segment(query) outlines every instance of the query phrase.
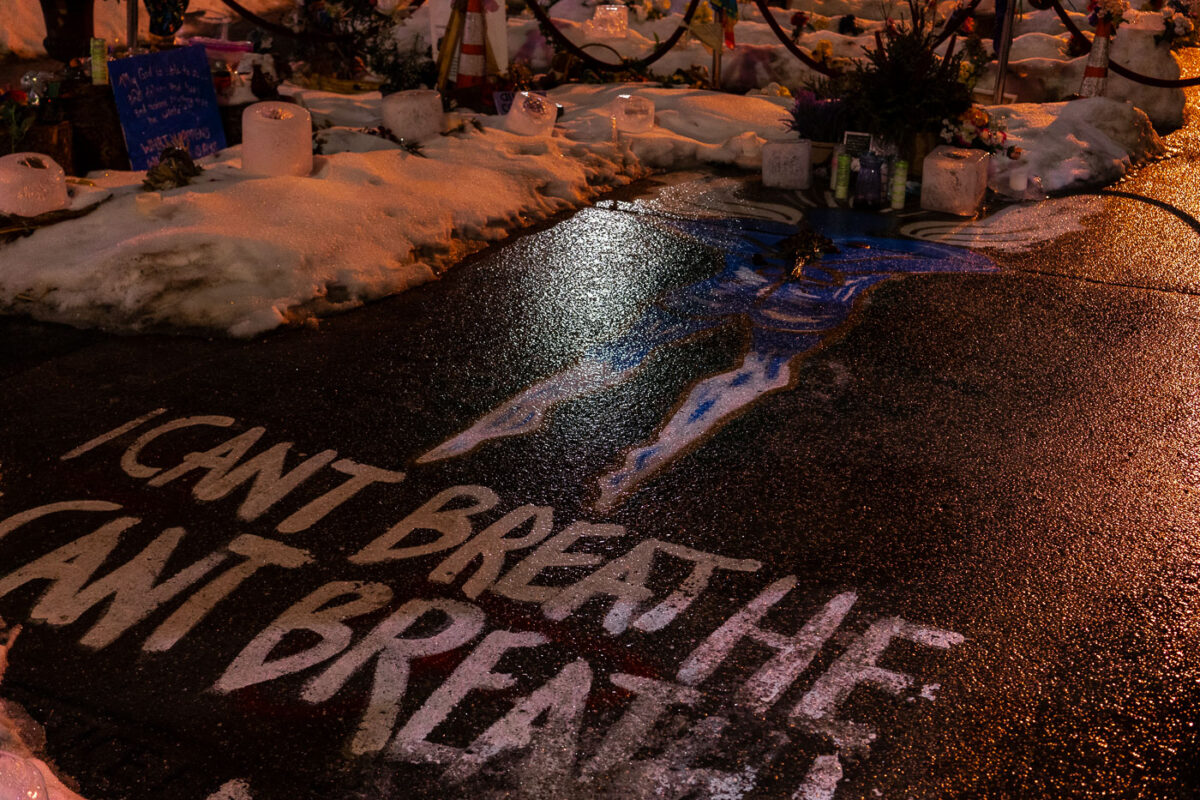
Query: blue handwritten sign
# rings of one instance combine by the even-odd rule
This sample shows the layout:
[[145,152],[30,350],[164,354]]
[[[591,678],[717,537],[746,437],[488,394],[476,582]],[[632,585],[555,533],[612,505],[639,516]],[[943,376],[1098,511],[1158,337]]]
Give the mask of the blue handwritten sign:
[[145,170],[155,165],[165,147],[176,146],[186,149],[194,159],[211,154],[226,146],[209,65],[203,47],[192,46],[115,60],[109,64],[110,79],[133,170]]

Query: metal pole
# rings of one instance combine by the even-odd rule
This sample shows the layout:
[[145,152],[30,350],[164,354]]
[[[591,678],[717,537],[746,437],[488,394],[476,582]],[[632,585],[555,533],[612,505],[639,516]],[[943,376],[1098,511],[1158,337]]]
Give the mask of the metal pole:
[[457,57],[464,30],[466,4],[457,0],[453,4],[451,13],[438,55],[437,68],[438,74],[436,84],[437,91],[445,97],[446,88]]
[[141,0],[126,0],[127,4],[127,45],[130,56],[136,50],[138,35],[138,4]]
[[1008,0],[1001,34],[1000,50],[998,56],[997,74],[993,96],[993,105],[1002,104],[1008,63],[1011,47],[1016,7],[1018,0]]

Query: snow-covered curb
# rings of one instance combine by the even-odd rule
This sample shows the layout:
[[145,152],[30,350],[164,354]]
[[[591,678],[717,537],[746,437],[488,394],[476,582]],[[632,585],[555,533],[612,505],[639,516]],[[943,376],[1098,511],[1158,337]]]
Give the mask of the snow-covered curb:
[[[654,169],[683,169],[711,163],[758,170],[764,142],[788,138],[781,124],[787,100],[684,89],[665,89],[639,85],[567,86],[551,94],[567,111],[553,138],[532,138],[507,133],[497,117],[481,117],[482,131],[468,124],[457,134],[427,141],[421,157],[344,125],[378,124],[378,94],[352,97],[297,91],[318,122],[336,125],[321,134],[325,149],[311,177],[253,178],[240,170],[240,147],[218,153],[196,185],[160,192],[141,192],[141,173],[106,173],[92,177],[115,197],[88,216],[58,224],[0,248],[0,306],[66,324],[128,330],[162,327],[249,336],[392,294],[427,281],[471,251],[503,238],[514,230],[577,207]],[[1051,191],[1104,183],[1122,175],[1131,162],[1162,152],[1162,145],[1143,113],[1125,103],[1099,98],[1069,103],[1002,107],[1012,140],[1027,152],[1019,164]],[[647,134],[615,136],[608,106],[618,94],[641,93],[656,102],[658,125]],[[997,178],[1003,186],[1010,164],[1002,164]]]

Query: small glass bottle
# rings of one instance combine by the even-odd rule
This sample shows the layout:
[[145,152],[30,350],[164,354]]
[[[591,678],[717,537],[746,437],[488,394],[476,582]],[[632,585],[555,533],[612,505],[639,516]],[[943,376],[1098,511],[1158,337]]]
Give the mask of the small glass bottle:
[[881,159],[873,153],[868,152],[862,154],[859,158],[860,165],[855,188],[854,206],[864,208],[878,208],[880,201],[882,180],[881,171]]

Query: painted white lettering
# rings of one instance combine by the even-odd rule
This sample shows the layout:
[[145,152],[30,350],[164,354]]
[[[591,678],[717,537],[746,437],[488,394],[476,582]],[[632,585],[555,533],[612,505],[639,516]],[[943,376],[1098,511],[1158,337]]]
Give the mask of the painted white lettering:
[[[393,732],[401,702],[407,689],[411,661],[416,659],[451,651],[468,643],[482,631],[487,618],[477,606],[446,599],[417,600],[408,601],[318,676],[310,680],[301,696],[309,703],[324,702],[334,696],[354,674],[376,657],[376,664],[370,701],[349,749],[356,755],[383,750]],[[407,638],[401,637],[429,615],[441,616],[443,620],[437,631],[421,637]]]
[[261,569],[270,566],[291,570],[312,562],[312,556],[305,551],[253,535],[240,535],[227,546],[230,551],[247,559],[223,572],[190,597],[155,630],[143,645],[143,651],[160,652],[170,649],[211,611],[220,602]]
[[857,599],[856,593],[848,592],[835,596],[795,634],[790,636],[760,628],[757,623],[797,584],[796,576],[788,576],[773,583],[705,639],[680,666],[677,677],[684,683],[694,685],[708,679],[742,640],[748,639],[777,651],[776,655],[755,673],[739,691],[739,701],[760,714],[773,706],[811,662],[840,624]]
[[46,516],[57,513],[73,511],[102,512],[121,510],[122,505],[104,501],[78,500],[71,500],[46,504],[29,509],[10,516],[0,523],[0,538],[28,523]]
[[[225,693],[301,671],[323,662],[341,653],[351,643],[352,631],[344,622],[376,611],[386,606],[392,598],[392,590],[384,584],[342,581],[325,584],[286,610],[244,648],[214,685],[214,691]],[[318,634],[322,641],[304,650],[269,661],[270,652],[290,633],[303,630]],[[329,606],[332,601],[347,596],[351,598],[337,605]]]
[[254,427],[206,451],[192,452],[185,455],[179,464],[171,469],[159,473],[146,484],[153,487],[160,487],[193,471],[201,470],[207,473],[201,480],[211,480],[214,476],[219,477],[225,474],[244,457],[265,432],[264,427]]
[[843,776],[843,770],[838,754],[818,756],[808,770],[804,781],[792,796],[793,800],[834,800],[837,787]]
[[402,481],[406,477],[404,473],[358,463],[348,459],[343,459],[332,463],[331,468],[352,477],[338,486],[310,502],[282,521],[275,529],[280,533],[294,533],[307,529],[322,519],[332,511],[352,498],[365,488],[375,483],[393,484]]
[[140,463],[138,459],[143,449],[152,442],[163,435],[178,430],[198,426],[229,427],[235,423],[234,418],[223,416],[195,416],[176,419],[153,428],[134,441],[121,457],[120,464],[125,473],[134,478],[149,479],[159,472],[161,468],[148,466]]
[[408,720],[389,745],[387,753],[391,759],[448,764],[455,761],[464,753],[461,749],[431,741],[427,739],[468,694],[476,690],[505,690],[516,684],[511,674],[492,671],[504,654],[514,649],[535,647],[546,643],[547,639],[539,634],[527,632],[494,631],[482,640],[471,653]]
[[668,682],[621,673],[617,673],[610,676],[611,683],[636,695],[629,707],[609,729],[602,743],[592,758],[584,765],[583,776],[589,777],[620,768],[632,761],[635,754],[645,743],[663,715],[671,707],[677,705],[693,705],[702,695],[695,689]]
[[215,470],[200,480],[193,489],[193,494],[198,500],[207,502],[223,498],[239,486],[252,481],[250,488],[237,513],[240,520],[248,521],[256,519],[336,457],[336,450],[326,450],[308,458],[290,470],[285,470],[286,458],[292,447],[292,442],[282,442],[223,473]]
[[[565,797],[570,789],[583,713],[592,681],[592,670],[586,661],[578,659],[567,665],[553,678],[516,704],[509,712],[480,735],[446,772],[445,777],[452,781],[462,780],[476,773],[481,766],[499,753],[512,749],[531,749],[518,771],[522,778],[523,795],[534,797]],[[541,718],[546,719],[542,725],[534,724]]]
[[[481,560],[479,567],[463,586],[463,595],[473,599],[494,583],[502,570],[507,553],[527,548],[539,543],[551,533],[553,521],[553,508],[544,506],[524,505],[507,514],[462,545],[436,567],[428,576],[428,580],[439,583],[450,583],[477,559]],[[527,523],[532,523],[529,534],[517,537],[508,537],[509,533],[523,527]]]
[[870,685],[897,696],[913,684],[912,676],[877,666],[877,661],[894,639],[901,639],[925,646],[944,650],[964,641],[964,637],[954,632],[928,628],[893,616],[875,621],[861,636],[857,637],[817,680],[792,711],[790,720],[806,724],[810,729],[827,736],[844,752],[862,754],[869,748],[876,735],[869,725],[834,718],[838,708],[860,684]]
[[120,437],[152,419],[166,412],[166,408],[158,408],[148,413],[129,421],[94,438],[60,456],[60,460],[69,460],[77,457],[99,446]]
[[157,582],[165,564],[185,534],[183,528],[170,528],[164,531],[134,558],[102,578],[86,583],[113,551],[124,532],[141,521],[134,517],[122,517],[103,526],[93,533],[58,549],[16,571],[0,581],[0,597],[31,581],[48,579],[52,582],[31,612],[31,618],[59,626],[76,621],[87,611],[110,597],[111,602],[103,615],[79,641],[83,645],[97,650],[105,647],[217,566],[225,557],[218,553],[207,556],[162,582]]
[[551,568],[593,566],[605,561],[601,555],[583,552],[567,552],[567,548],[584,538],[610,538],[623,536],[626,531],[624,526],[577,521],[539,546],[535,551],[518,563],[496,582],[490,592],[516,601],[542,603],[548,601],[561,591],[561,587],[538,585],[531,583],[544,571]]
[[542,606],[546,618],[557,621],[565,619],[592,599],[605,596],[615,598],[602,624],[606,631],[614,636],[623,633],[640,606],[653,597],[653,593],[647,585],[657,552],[695,564],[690,573],[664,601],[637,620],[640,630],[654,631],[665,627],[692,603],[707,586],[712,575],[717,568],[739,571],[756,571],[762,563],[751,560],[738,560],[714,555],[654,539],[649,539],[640,543],[624,556],[618,558],[556,595]]
[[[349,562],[357,564],[370,564],[416,557],[453,548],[465,542],[473,531],[471,517],[490,509],[499,503],[499,496],[488,487],[464,485],[442,491],[358,552],[348,557]],[[431,530],[440,534],[439,538],[429,543],[402,548],[394,548],[396,544],[417,530]],[[470,500],[470,504],[460,507],[448,507],[456,500]]]

